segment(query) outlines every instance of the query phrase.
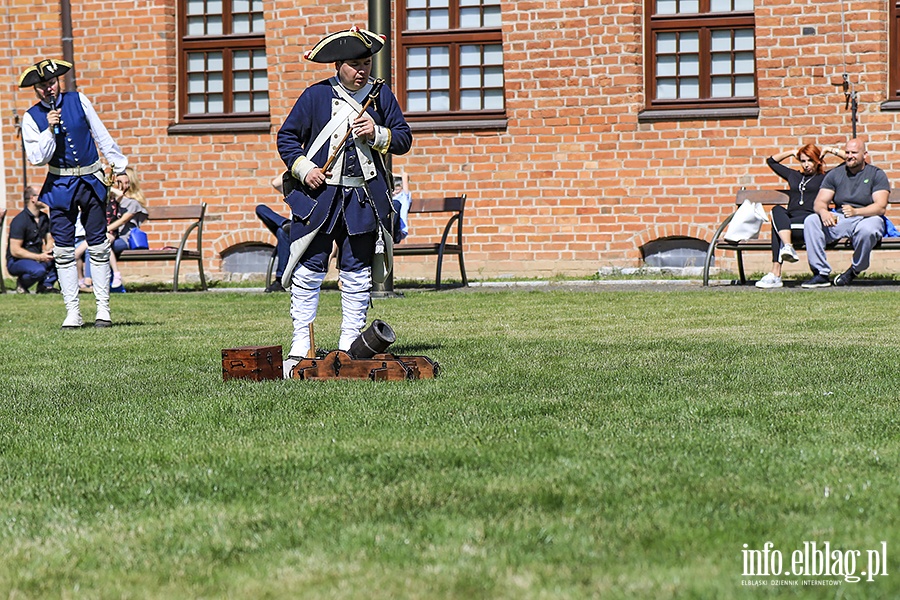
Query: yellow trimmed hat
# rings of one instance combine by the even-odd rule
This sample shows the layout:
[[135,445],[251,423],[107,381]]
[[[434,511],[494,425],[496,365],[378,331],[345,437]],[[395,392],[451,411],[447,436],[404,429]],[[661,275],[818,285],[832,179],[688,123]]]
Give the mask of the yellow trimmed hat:
[[386,37],[354,26],[350,29],[332,34],[327,36],[317,43],[314,48],[303,55],[306,60],[319,63],[331,63],[339,61],[354,60],[369,57],[377,53],[383,48]]
[[26,69],[20,76],[18,83],[20,88],[30,87],[38,83],[49,81],[54,78],[58,77],[69,71],[74,66],[70,63],[65,61],[53,59],[45,59]]

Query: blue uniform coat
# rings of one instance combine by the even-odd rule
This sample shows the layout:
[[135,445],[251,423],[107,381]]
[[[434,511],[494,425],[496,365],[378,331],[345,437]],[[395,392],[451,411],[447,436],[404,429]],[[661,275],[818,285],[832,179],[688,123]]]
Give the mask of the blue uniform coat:
[[[309,87],[298,99],[277,135],[277,149],[289,171],[300,156],[304,156],[320,131],[325,128],[331,118],[332,101],[337,95],[328,79]],[[323,185],[313,191],[295,180],[298,187],[285,198],[295,219],[291,229],[292,242],[321,227],[344,197],[341,186]],[[393,93],[385,86],[367,111],[376,124],[390,129],[391,137],[387,152],[400,155],[409,151],[412,141],[412,134]],[[391,200],[391,187],[381,155],[372,150],[377,176],[367,182],[367,187],[383,225],[390,231],[393,208]],[[354,235],[373,232],[376,228],[375,216],[370,205],[351,200],[344,207],[343,213],[348,233]],[[329,158],[329,147],[327,143],[312,156],[306,156],[321,168]]]

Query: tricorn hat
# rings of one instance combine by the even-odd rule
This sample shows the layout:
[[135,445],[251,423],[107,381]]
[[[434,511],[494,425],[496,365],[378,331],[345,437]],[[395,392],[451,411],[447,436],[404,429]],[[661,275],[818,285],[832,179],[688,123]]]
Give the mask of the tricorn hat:
[[45,59],[26,69],[20,76],[18,84],[20,88],[30,87],[38,83],[49,81],[66,73],[74,66],[70,63],[65,61],[53,59]]
[[332,34],[327,36],[317,43],[313,49],[303,55],[306,60],[319,63],[328,63],[366,58],[378,53],[383,47],[386,37],[354,26],[350,29]]

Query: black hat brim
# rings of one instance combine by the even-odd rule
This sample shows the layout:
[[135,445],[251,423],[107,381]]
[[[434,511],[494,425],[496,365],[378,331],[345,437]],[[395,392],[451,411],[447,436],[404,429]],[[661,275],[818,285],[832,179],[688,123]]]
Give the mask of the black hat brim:
[[327,36],[317,43],[315,47],[304,55],[307,60],[319,63],[331,63],[340,61],[355,60],[369,57],[379,52],[383,48],[384,40],[381,36],[369,31],[354,28]]
[[39,62],[25,70],[19,77],[19,87],[24,88],[33,86],[39,83],[49,81],[66,73],[74,66],[70,63],[65,61],[53,59],[47,59]]

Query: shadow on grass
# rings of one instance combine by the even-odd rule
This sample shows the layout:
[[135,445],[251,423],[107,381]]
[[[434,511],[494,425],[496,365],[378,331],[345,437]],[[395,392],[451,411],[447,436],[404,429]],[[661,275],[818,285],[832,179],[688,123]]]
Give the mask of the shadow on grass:
[[136,321],[129,321],[114,321],[112,326],[115,328],[126,327],[135,327],[154,326],[158,326],[164,324],[159,321],[154,322]]
[[143,327],[149,325],[155,326],[163,324],[159,321],[150,323],[142,321],[113,321],[112,325],[105,327],[96,327],[94,322],[86,322],[80,327],[62,328],[66,329],[76,330],[80,329],[116,329],[124,327]]
[[[900,280],[888,278],[871,278],[865,277],[855,279],[850,286],[846,286],[842,287],[833,285],[825,288],[803,288],[802,284],[811,278],[811,276],[794,279],[783,279],[783,289],[793,289],[807,291],[817,291],[833,289],[836,290],[857,289],[870,289],[886,287],[895,287],[900,285]],[[747,278],[747,282],[743,284],[737,279],[731,281],[729,285],[740,287],[754,287],[759,277]]]
[[450,280],[448,281],[442,281],[440,290],[436,289],[433,281],[424,281],[402,280],[394,284],[395,290],[410,289],[418,290],[439,291],[462,288],[468,287],[463,285],[461,281]]
[[[442,291],[467,288],[460,281],[450,280],[442,282],[441,290],[436,290],[433,282],[406,280],[395,282],[393,290],[399,294],[404,290]],[[172,282],[141,282],[129,283],[126,288],[126,293],[159,293],[172,292]],[[265,284],[261,281],[233,282],[214,280],[208,280],[207,285],[208,290],[239,288],[264,288]],[[177,293],[186,292],[203,292],[198,281],[188,283],[179,283]],[[328,280],[322,283],[322,289],[326,291],[339,291],[337,280]],[[13,282],[12,291],[16,288]]]
[[[151,293],[172,292],[172,282],[147,282],[145,283],[129,283],[126,288],[126,293]],[[189,284],[180,283],[177,292],[203,292],[199,283],[187,283]],[[208,289],[231,287],[220,282],[209,282]]]

